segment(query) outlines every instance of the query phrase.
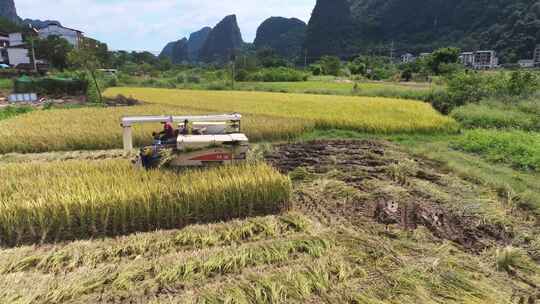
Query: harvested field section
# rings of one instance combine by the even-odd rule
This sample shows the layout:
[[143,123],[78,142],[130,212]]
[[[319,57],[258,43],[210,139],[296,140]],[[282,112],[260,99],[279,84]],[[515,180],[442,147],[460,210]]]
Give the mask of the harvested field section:
[[[119,237],[0,249],[0,287],[0,303],[107,303],[122,304],[145,303],[159,304],[186,303],[367,303],[393,304],[412,303],[440,304],[533,303],[540,294],[540,270],[534,259],[539,247],[538,228],[496,198],[497,194],[452,175],[432,162],[407,154],[389,142],[373,140],[347,141],[307,142],[277,145],[272,150],[262,146],[260,151],[274,167],[290,175],[292,183],[281,175],[255,190],[263,192],[283,179],[293,187],[288,206],[295,211],[282,214],[186,227],[180,230],[154,231]],[[217,179],[230,174],[238,184],[228,193],[217,194],[220,202],[231,196],[224,209],[202,202],[205,214],[189,205],[193,218],[221,212],[228,215],[241,205],[231,201],[242,195],[241,201],[249,201],[245,178],[258,179],[262,172],[276,172],[263,165],[235,171],[225,171],[188,172],[189,181],[172,173],[128,171],[136,191],[130,190],[135,195],[156,188],[153,199],[161,197],[176,198],[169,185],[179,189],[192,188],[205,200],[212,200],[207,188],[197,187],[203,177]],[[104,169],[116,163],[128,165],[126,160],[96,161],[93,166]],[[275,197],[263,193],[257,196],[273,207]],[[14,163],[0,168],[21,168],[37,165]],[[92,184],[100,184],[95,168],[90,171]],[[113,167],[120,180],[129,174]],[[82,173],[76,170],[68,177],[80,180]],[[27,186],[40,186],[23,178]],[[67,193],[74,190],[60,182]],[[34,179],[40,180],[40,174],[33,174]],[[154,187],[153,182],[167,185]],[[109,190],[101,184],[98,189]],[[138,222],[124,219],[126,223]]]
[[451,132],[457,130],[458,124],[451,118],[440,115],[430,104],[418,101],[370,97],[325,96],[317,95],[250,92],[214,91],[196,91],[138,88],[111,88],[104,93],[111,98],[119,94],[131,96],[149,103],[187,107],[200,110],[234,112],[246,114],[268,115],[274,117],[297,119],[314,123],[320,128],[344,129],[379,133],[420,132],[426,133],[439,132]]
[[[196,290],[202,286],[226,280],[227,281],[242,277],[244,272],[251,270],[265,270],[270,272],[281,267],[289,267],[294,264],[301,264],[327,256],[332,250],[334,246],[333,242],[323,237],[309,235],[310,229],[296,229],[310,222],[305,218],[294,214],[277,217],[270,217],[209,226],[188,227],[186,231],[170,232],[180,236],[185,236],[196,231],[205,230],[210,238],[219,238],[229,228],[233,229],[248,226],[252,223],[267,224],[274,222],[279,226],[274,236],[238,238],[237,242],[217,244],[198,249],[189,246],[165,252],[119,257],[113,261],[105,259],[97,263],[80,263],[63,257],[62,253],[74,248],[73,244],[59,245],[53,249],[40,249],[41,256],[47,258],[39,263],[31,262],[32,247],[26,247],[8,250],[8,259],[11,254],[27,257],[26,262],[4,270],[0,280],[0,285],[8,287],[0,290],[0,302],[5,301],[9,302],[15,299],[39,303],[63,303],[73,301],[80,303],[146,303],[186,295],[188,290]],[[56,268],[41,267],[50,262],[56,262]],[[28,284],[34,280],[41,282],[28,289]],[[81,252],[88,258],[90,253]],[[96,259],[100,260],[100,255],[94,255]],[[130,247],[126,245],[125,249],[129,251]],[[150,237],[154,234],[145,234]]]
[[208,249],[214,247],[224,247],[292,236],[299,233],[312,233],[312,222],[306,217],[297,213],[289,213],[282,215],[251,218],[244,220],[236,220],[225,223],[189,226],[181,230],[174,230],[146,233],[96,241],[78,241],[62,245],[37,247],[22,247],[0,251],[0,274],[6,274],[32,270],[47,273],[70,272],[86,267],[95,268],[101,264],[114,263],[142,258],[151,259],[181,251]]
[[35,164],[13,164],[0,166],[0,178],[3,182],[0,187],[0,244],[9,246],[32,242],[45,242],[121,234],[167,228],[178,228],[194,223],[209,222],[275,213],[285,208],[289,199],[290,183],[288,179],[265,165],[223,167],[206,171],[192,171],[179,175],[172,172],[148,172],[134,169],[128,161],[116,160],[91,163],[75,161],[59,163]]
[[[302,184],[297,193],[300,208],[311,214],[317,214],[320,221],[335,225],[339,219],[362,226],[367,218],[386,225],[395,225],[407,230],[413,230],[421,226],[425,227],[438,237],[452,241],[471,251],[480,251],[494,244],[508,244],[512,233],[504,228],[509,224],[504,206],[498,203],[497,194],[483,190],[454,176],[441,172],[423,160],[410,158],[389,142],[363,140],[365,141],[319,141],[279,146],[267,159],[283,173],[290,173],[292,179],[298,181]],[[319,204],[317,199],[322,193],[328,193],[347,200],[347,204],[332,205],[330,200],[323,205]]]

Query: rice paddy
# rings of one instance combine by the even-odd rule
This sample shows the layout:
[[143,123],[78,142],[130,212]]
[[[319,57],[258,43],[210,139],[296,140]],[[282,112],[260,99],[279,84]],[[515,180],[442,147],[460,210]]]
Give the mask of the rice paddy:
[[209,222],[276,213],[287,207],[290,191],[290,183],[288,179],[266,165],[224,167],[212,170],[186,172],[181,175],[171,172],[156,171],[150,172],[135,169],[127,160],[111,160],[98,162],[73,161],[56,163],[9,164],[0,167],[0,245],[14,246],[23,243],[34,243],[123,234],[134,232],[183,227],[192,223]]
[[[0,122],[0,136],[2,140],[0,144],[0,154],[13,152],[26,153],[33,153],[61,151],[122,149],[122,130],[120,126],[121,116],[138,115],[204,114],[208,112],[181,107],[155,104],[132,107],[112,108],[87,108],[63,110],[36,111]],[[291,121],[289,119],[264,115],[244,115],[243,124],[244,130],[252,141],[286,139],[295,137],[313,128],[313,124],[300,120]],[[136,146],[152,144],[152,133],[163,128],[158,124],[134,126],[133,140]]]
[[[510,191],[502,203],[499,194],[437,169],[429,163],[398,150],[389,143],[306,143],[294,149],[278,148],[295,144],[275,145],[264,158],[291,177],[284,176],[270,166],[258,163],[184,172],[136,170],[125,157],[122,147],[120,117],[127,115],[193,114],[242,112],[244,130],[253,142],[298,138],[307,132],[364,132],[408,137],[412,133],[445,134],[459,129],[455,121],[436,112],[427,104],[411,100],[242,92],[220,92],[117,88],[107,91],[109,97],[120,93],[146,101],[142,106],[36,111],[0,121],[0,154],[13,152],[36,153],[0,155],[0,247],[0,303],[230,303],[471,303],[525,303],[537,300],[540,272],[537,264],[540,242],[534,220],[518,213]],[[136,146],[148,144],[159,125],[136,126],[134,136]],[[388,202],[399,204],[398,212],[392,214]],[[429,221],[444,215],[444,224]]]
[[[122,148],[122,131],[119,124],[121,116],[138,115],[204,114],[230,112],[239,112],[244,114],[243,129],[252,141],[265,141],[291,139],[318,128],[354,130],[377,133],[440,132],[452,132],[457,130],[457,125],[453,119],[440,115],[428,104],[417,101],[377,98],[348,97],[250,92],[222,92],[121,88],[106,91],[107,96],[115,96],[120,93],[144,100],[146,104],[142,106],[114,108],[90,108],[44,111],[35,111],[0,122],[0,153],[18,152],[23,153],[33,153],[59,151],[116,149]],[[135,146],[140,146],[151,143],[151,132],[160,129],[159,125],[136,126],[134,136]]]
[[206,111],[221,111],[263,115],[285,118],[307,120],[315,123],[317,128],[324,128],[345,129],[379,133],[452,131],[457,127],[453,119],[440,115],[429,104],[417,101],[370,97],[325,96],[305,94],[285,94],[250,92],[233,92],[193,91],[140,88],[111,88],[105,94],[110,97],[120,94],[131,96],[149,103],[170,105],[193,108]]

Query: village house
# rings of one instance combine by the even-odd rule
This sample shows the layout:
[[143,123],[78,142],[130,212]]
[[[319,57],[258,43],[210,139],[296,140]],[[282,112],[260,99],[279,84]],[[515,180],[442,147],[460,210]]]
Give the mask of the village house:
[[532,59],[523,59],[518,61],[518,65],[522,68],[534,68],[535,66],[535,61]]
[[9,35],[4,33],[1,33],[0,31],[0,63],[8,63],[8,58],[7,49],[9,45]]
[[[8,63],[12,66],[16,67],[20,65],[28,65],[33,64],[31,45],[30,45],[24,41],[23,33],[12,33],[5,37],[0,34],[0,51],[3,48],[2,56],[0,56],[0,61],[1,63],[4,56],[3,62]],[[34,38],[45,39],[50,36],[57,36],[64,39],[69,43],[76,48],[92,46],[97,43],[95,40],[84,37],[82,31],[68,28],[52,23],[39,30],[34,29],[31,31],[24,34],[27,35],[32,35]],[[40,60],[36,60],[37,65],[44,62]]]
[[535,68],[536,67],[540,67],[540,45],[537,45],[534,51],[533,59]]
[[478,69],[492,69],[497,67],[498,65],[498,58],[496,52],[492,50],[488,50],[484,51],[478,51],[474,52],[474,55],[473,68]]
[[462,64],[467,67],[473,67],[474,63],[474,52],[464,52],[460,54],[459,59]]
[[416,59],[417,58],[413,55],[409,53],[406,53],[401,56],[401,62],[404,63],[411,63],[415,61]]
[[17,66],[21,64],[30,64],[31,60],[29,54],[29,49],[28,45],[24,41],[22,33],[9,33],[9,45],[7,49],[7,55],[9,64],[13,66]]
[[45,39],[50,36],[57,36],[66,40],[73,46],[76,48],[78,48],[82,45],[84,37],[82,31],[77,30],[61,26],[55,23],[51,23],[45,27],[40,29],[38,33],[40,39]]

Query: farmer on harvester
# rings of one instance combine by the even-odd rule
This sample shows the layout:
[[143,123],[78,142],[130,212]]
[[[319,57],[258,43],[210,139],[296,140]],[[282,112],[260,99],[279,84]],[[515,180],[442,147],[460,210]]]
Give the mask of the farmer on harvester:
[[171,123],[169,122],[162,122],[163,126],[163,130],[159,133],[158,134],[154,134],[156,139],[160,140],[164,143],[168,143],[172,141],[176,141],[176,133]]

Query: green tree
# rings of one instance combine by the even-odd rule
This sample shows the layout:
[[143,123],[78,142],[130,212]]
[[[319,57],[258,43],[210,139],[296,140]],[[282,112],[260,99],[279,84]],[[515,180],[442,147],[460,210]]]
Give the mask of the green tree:
[[451,47],[447,48],[443,48],[439,49],[434,52],[424,60],[424,62],[429,70],[435,74],[439,75],[443,72],[443,67],[449,65],[453,64],[458,63],[460,54],[460,49]]
[[68,55],[68,60],[71,65],[75,67],[80,68],[87,70],[91,77],[97,91],[98,99],[99,103],[103,102],[100,88],[96,76],[96,71],[100,68],[101,64],[96,54],[95,49],[91,48],[81,48],[72,50]]
[[269,48],[263,48],[258,50],[257,49],[256,55],[257,59],[260,64],[261,65],[266,68],[279,67],[283,67],[288,66],[288,62],[282,57],[277,54],[273,49]]
[[323,72],[325,75],[329,75],[338,76],[341,69],[341,60],[336,56],[325,56],[321,58],[320,63],[322,67]]
[[157,67],[160,71],[166,71],[170,70],[173,66],[171,58],[167,57],[161,57],[158,62]]
[[353,75],[366,75],[367,71],[367,65],[363,62],[362,58],[358,57],[348,64],[349,71],[350,70]]
[[45,39],[39,39],[35,40],[35,45],[36,57],[47,61],[55,68],[62,70],[68,67],[68,55],[73,49],[69,42],[63,38],[55,35],[51,35]]

